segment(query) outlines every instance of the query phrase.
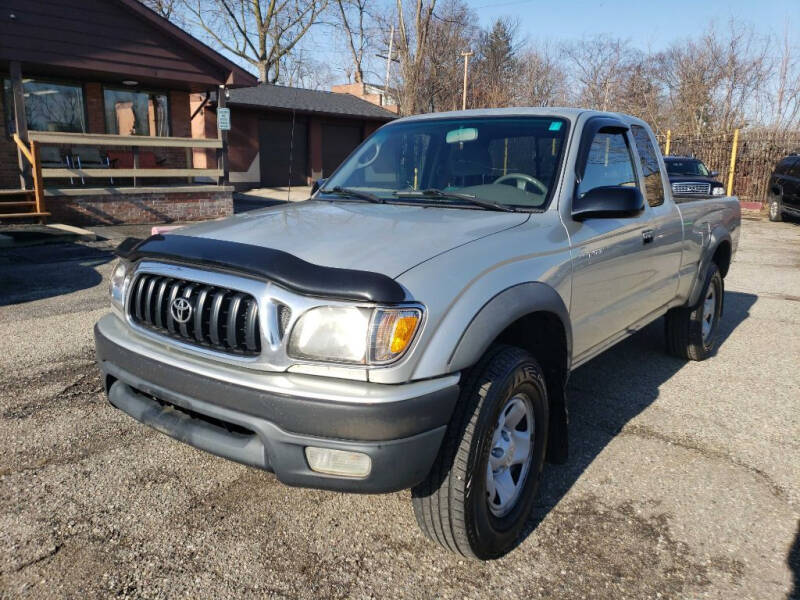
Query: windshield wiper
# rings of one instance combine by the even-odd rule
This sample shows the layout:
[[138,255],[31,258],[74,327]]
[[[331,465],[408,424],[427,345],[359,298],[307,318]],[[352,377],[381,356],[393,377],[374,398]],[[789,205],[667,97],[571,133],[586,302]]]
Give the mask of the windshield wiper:
[[487,209],[508,212],[518,212],[511,206],[483,199],[473,195],[464,194],[453,192],[448,192],[438,189],[432,188],[418,191],[396,191],[392,194],[401,198],[405,197],[418,198],[432,197],[437,198],[462,200]]
[[350,188],[346,188],[339,186],[337,186],[331,189],[325,189],[319,190],[325,194],[333,194],[341,196],[347,196],[368,201],[374,203],[384,203],[383,199],[371,193],[357,190]]

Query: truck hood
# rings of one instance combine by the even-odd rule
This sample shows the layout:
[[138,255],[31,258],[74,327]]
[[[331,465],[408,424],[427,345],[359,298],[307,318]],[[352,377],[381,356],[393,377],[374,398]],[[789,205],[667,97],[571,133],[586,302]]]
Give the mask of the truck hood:
[[529,213],[509,213],[481,210],[351,202],[330,202],[310,200],[240,214],[230,218],[182,228],[176,232],[182,235],[203,237],[254,245],[281,250],[316,265],[370,271],[384,274],[394,278],[418,264],[458,246],[524,223],[529,217]]

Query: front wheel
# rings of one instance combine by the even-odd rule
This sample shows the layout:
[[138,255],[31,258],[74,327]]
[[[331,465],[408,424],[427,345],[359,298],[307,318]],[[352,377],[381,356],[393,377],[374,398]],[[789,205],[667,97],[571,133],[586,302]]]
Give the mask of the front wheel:
[[549,412],[546,384],[539,363],[528,353],[516,347],[497,346],[492,348],[473,370],[464,385],[457,407],[434,465],[426,480],[412,489],[413,506],[418,523],[425,535],[445,548],[468,557],[483,559],[498,558],[513,548],[530,514],[544,463],[548,432]]
[[781,201],[779,197],[775,196],[770,200],[769,207],[769,220],[775,222],[779,222],[783,220],[782,211]]

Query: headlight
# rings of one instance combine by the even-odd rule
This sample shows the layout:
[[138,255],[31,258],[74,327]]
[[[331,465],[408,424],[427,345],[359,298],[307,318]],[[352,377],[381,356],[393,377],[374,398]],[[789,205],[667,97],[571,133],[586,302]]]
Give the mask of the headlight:
[[128,278],[131,268],[131,263],[123,259],[119,259],[113,268],[110,280],[110,292],[112,308],[117,309],[120,314],[124,313],[124,301],[126,286],[127,288]]
[[717,186],[712,189],[712,195],[717,196],[721,196],[725,195],[725,191],[723,187],[721,186]]
[[288,345],[288,354],[294,358],[316,361],[368,365],[385,364],[398,360],[410,346],[420,324],[422,312],[419,308],[374,308],[326,306],[311,309],[300,317],[293,328]]

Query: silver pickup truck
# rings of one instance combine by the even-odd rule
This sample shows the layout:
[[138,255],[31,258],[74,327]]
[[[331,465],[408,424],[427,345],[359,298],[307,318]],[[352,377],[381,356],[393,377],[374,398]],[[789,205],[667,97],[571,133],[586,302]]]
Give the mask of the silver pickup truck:
[[112,312],[95,325],[96,352],[110,402],[134,418],[197,448],[274,473],[283,483],[351,492],[379,493],[411,488],[417,522],[428,537],[450,550],[481,559],[496,558],[512,548],[531,511],[545,461],[566,461],[568,424],[565,388],[571,371],[654,320],[665,316],[666,350],[684,359],[701,360],[713,354],[718,323],[723,313],[723,281],[739,242],[740,210],[737,198],[721,197],[675,204],[656,140],[646,122],[624,115],[573,109],[518,108],[421,115],[389,123],[367,139],[307,201],[273,207],[122,244],[111,282]]

